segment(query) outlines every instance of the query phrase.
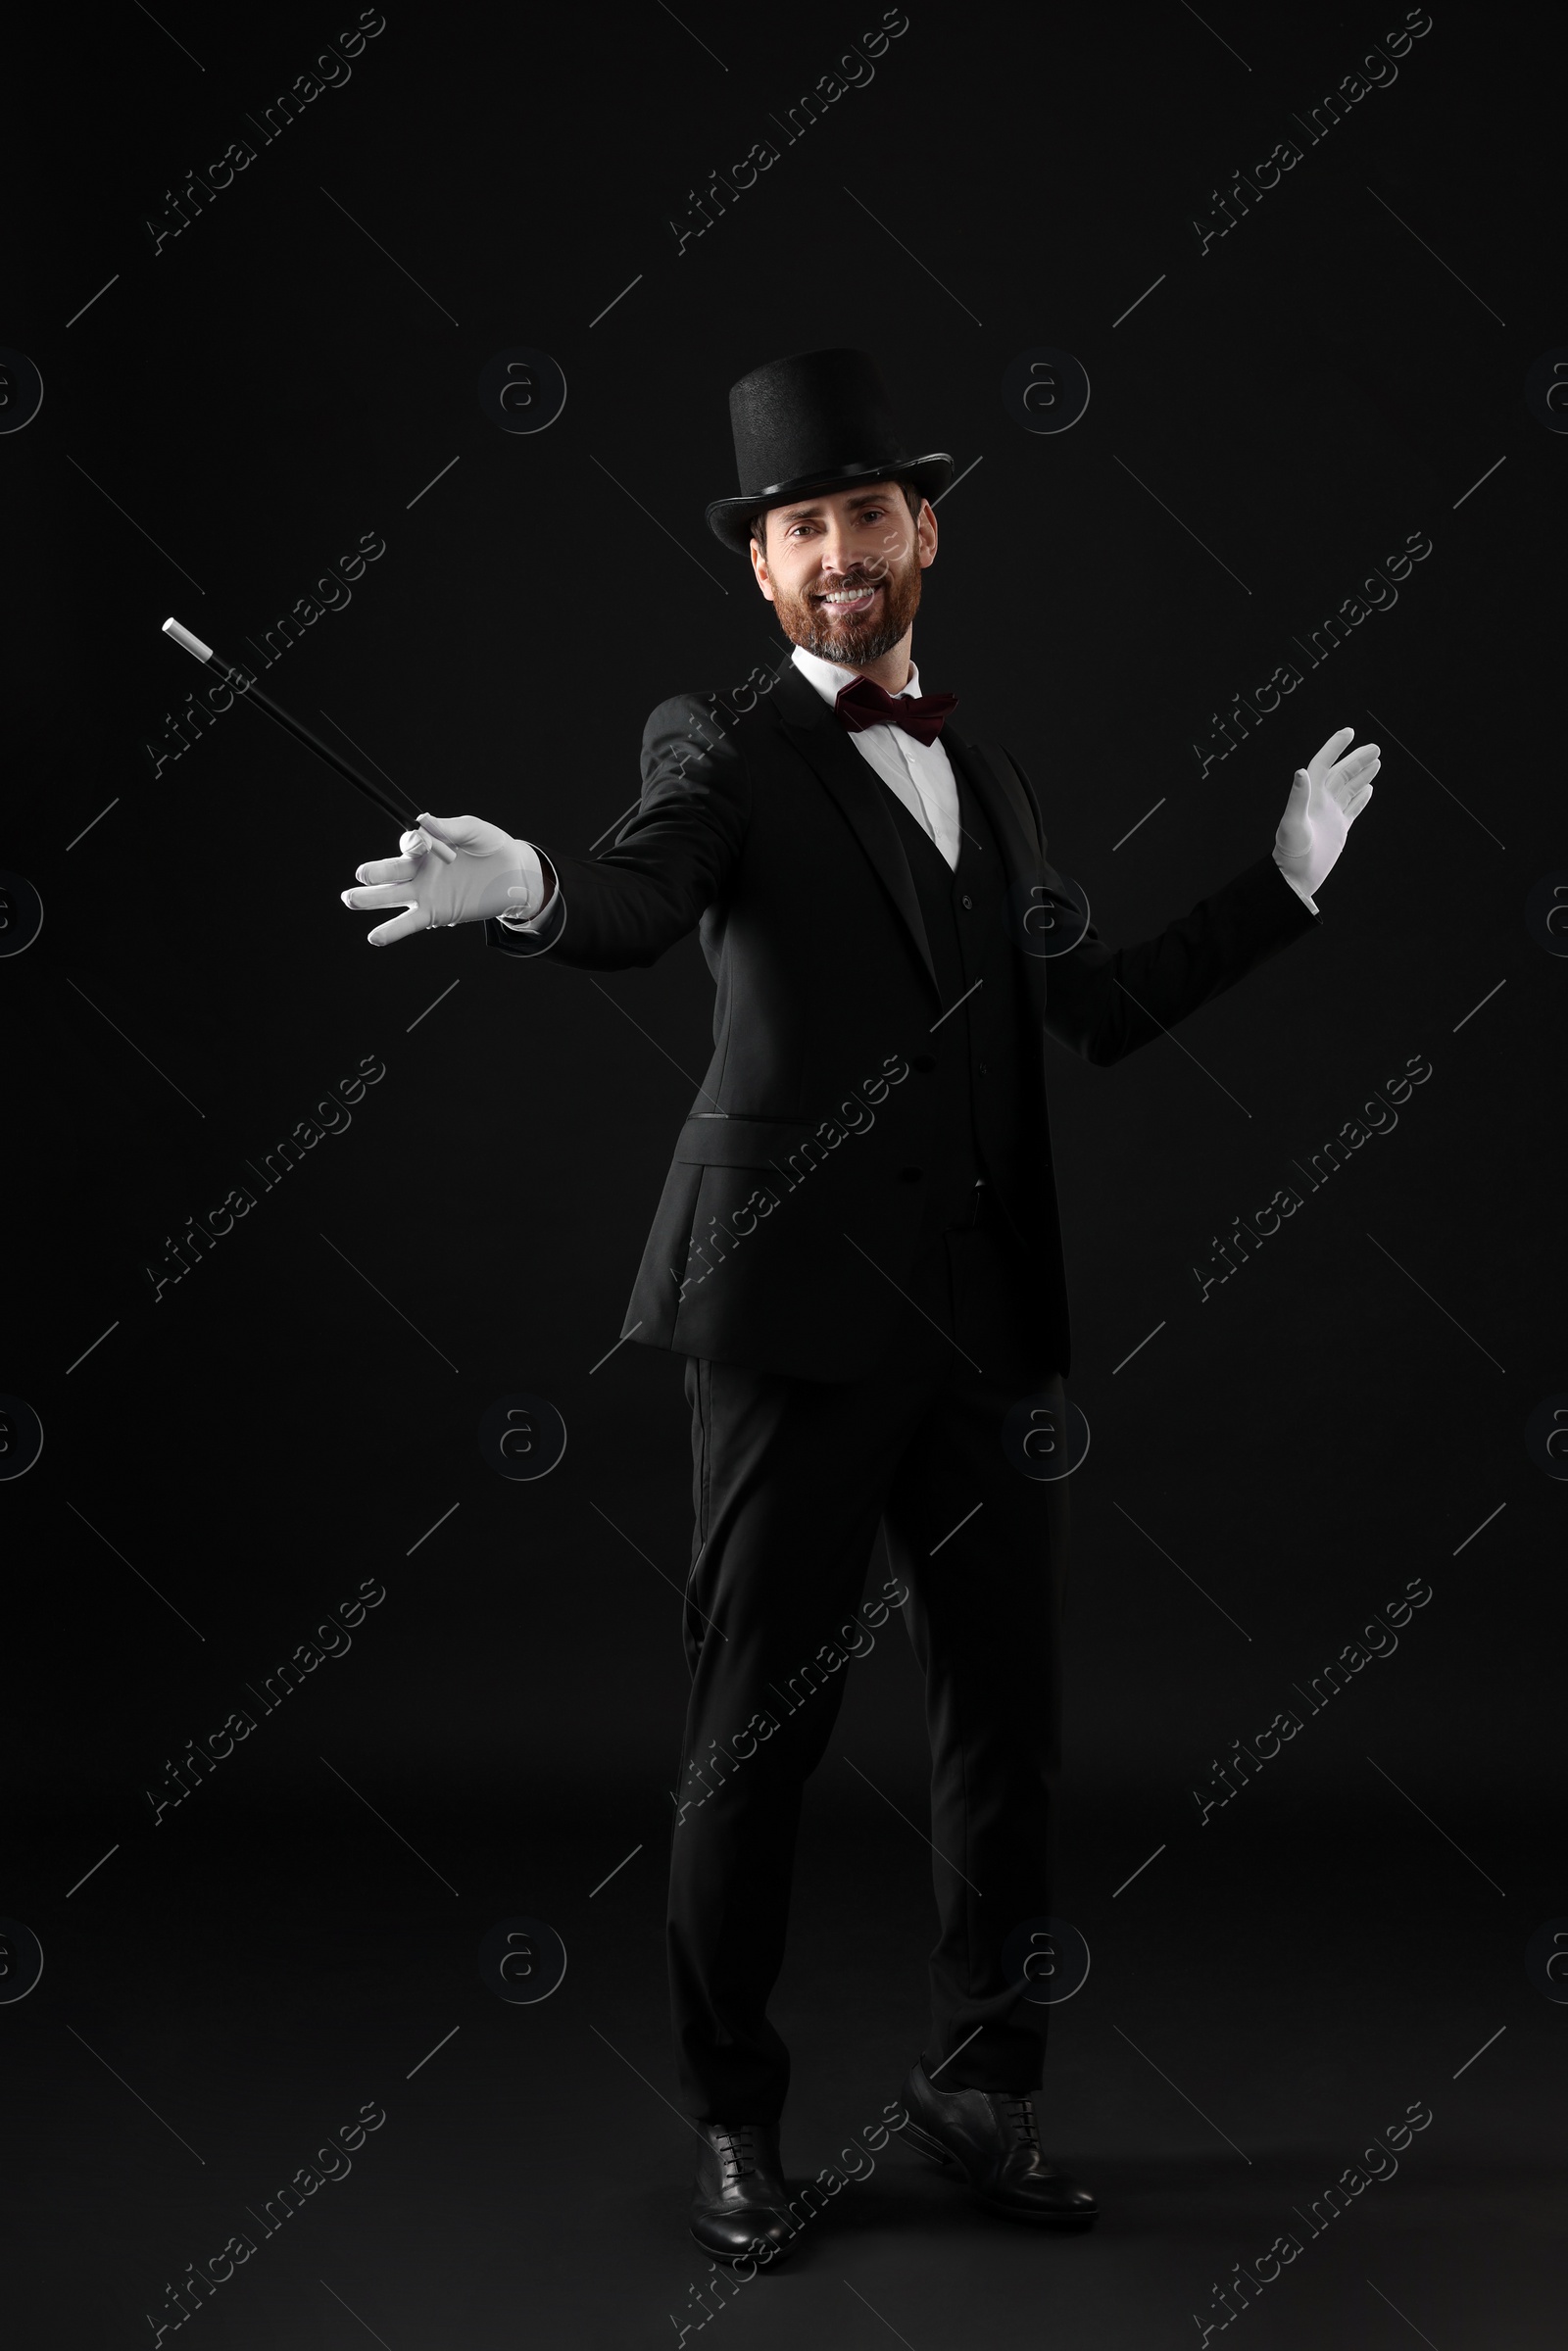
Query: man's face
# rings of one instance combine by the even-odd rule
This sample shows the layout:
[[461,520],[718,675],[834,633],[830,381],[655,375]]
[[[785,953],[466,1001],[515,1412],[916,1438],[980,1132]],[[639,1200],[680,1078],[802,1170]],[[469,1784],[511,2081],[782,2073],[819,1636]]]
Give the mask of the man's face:
[[894,650],[909,630],[919,603],[922,571],[935,558],[938,526],[929,502],[922,502],[918,518],[911,517],[902,487],[890,481],[847,492],[816,494],[767,512],[765,554],[754,538],[749,549],[760,587],[775,606],[784,634],[806,650],[846,666],[869,665]]

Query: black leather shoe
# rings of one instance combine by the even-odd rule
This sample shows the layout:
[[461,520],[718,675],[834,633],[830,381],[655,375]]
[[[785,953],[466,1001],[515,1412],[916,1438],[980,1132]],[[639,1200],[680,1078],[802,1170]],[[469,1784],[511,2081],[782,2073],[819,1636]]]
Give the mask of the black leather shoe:
[[902,2098],[908,2120],[900,2128],[906,2142],[956,2178],[962,2177],[975,2196],[1009,2219],[1063,2229],[1085,2229],[1099,2217],[1097,2203],[1088,2188],[1055,2171],[1042,2151],[1030,2093],[992,2093],[967,2087],[944,2092],[934,2087],[917,2060],[904,2083]]
[[698,2159],[691,2213],[691,2235],[710,2258],[735,2262],[750,2257],[768,2266],[787,2255],[793,2245],[794,2224],[788,2212],[788,2193],[781,2175],[777,2125],[697,2123],[703,2143]]

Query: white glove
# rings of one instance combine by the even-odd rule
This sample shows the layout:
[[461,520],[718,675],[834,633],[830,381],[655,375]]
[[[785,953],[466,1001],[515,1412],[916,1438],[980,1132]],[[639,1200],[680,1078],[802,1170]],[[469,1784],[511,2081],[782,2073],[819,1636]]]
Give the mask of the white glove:
[[401,836],[399,857],[368,861],[356,868],[359,882],[369,886],[342,891],[342,903],[356,912],[397,906],[407,909],[368,933],[368,944],[387,945],[420,930],[514,913],[531,914],[541,910],[546,889],[537,853],[497,826],[467,814],[440,820],[421,813],[418,827]]
[[1341,759],[1354,731],[1347,726],[1330,737],[1305,768],[1297,770],[1288,802],[1275,838],[1273,856],[1282,872],[1307,903],[1338,860],[1350,825],[1372,796],[1372,779],[1380,765],[1380,746],[1368,743]]

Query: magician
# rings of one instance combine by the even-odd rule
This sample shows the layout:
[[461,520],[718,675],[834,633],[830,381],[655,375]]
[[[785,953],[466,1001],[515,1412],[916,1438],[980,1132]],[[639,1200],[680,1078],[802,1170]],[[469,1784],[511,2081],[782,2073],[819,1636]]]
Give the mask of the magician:
[[696,694],[662,701],[643,729],[640,806],[599,857],[546,852],[478,818],[422,816],[398,857],[362,864],[348,907],[399,911],[368,934],[380,946],[428,928],[481,919],[496,950],[599,971],[651,964],[695,928],[715,985],[712,1058],[677,1140],[621,1335],[682,1355],[692,1415],[695,1528],[682,1629],[692,1683],[682,1747],[689,1795],[672,1828],[666,1947],[679,2082],[700,2140],[691,2232],[712,2260],[757,2263],[787,2254],[798,2229],[778,2152],[790,2056],[766,2010],[782,1962],[803,1788],[827,1748],[845,1679],[816,1665],[860,1606],[875,1535],[884,1530],[926,1696],[938,1937],[930,1958],[931,2029],[898,2100],[906,2141],[1005,2218],[1074,2229],[1094,2222],[1096,2200],[1043,2152],[1035,2113],[1047,2009],[1029,1999],[1009,1936],[1048,1918],[1058,1793],[1062,1602],[1067,1542],[1066,1462],[1069,1326],[1047,1107],[1047,1035],[1097,1065],[1119,1061],[1320,924],[1314,898],[1371,794],[1379,750],[1339,729],[1295,778],[1272,849],[1147,943],[1114,950],[1092,927],[1082,892],[1050,864],[1041,804],[1020,762],[918,677],[910,639],[953,459],[909,451],[870,355],[839,347],[779,358],[743,377],[728,396],[740,492],[707,507],[711,531],[752,569],[794,650],[727,728]]

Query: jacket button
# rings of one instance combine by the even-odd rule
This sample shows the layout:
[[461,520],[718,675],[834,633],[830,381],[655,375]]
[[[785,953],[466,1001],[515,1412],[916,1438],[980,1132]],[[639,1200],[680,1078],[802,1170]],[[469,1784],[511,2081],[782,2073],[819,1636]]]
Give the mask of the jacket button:
[[929,1053],[922,1053],[914,1057],[912,1067],[921,1074],[929,1074],[934,1070],[936,1065],[935,1056]]
[[989,1074],[988,1064],[982,1061],[977,1064],[978,1073],[983,1076]]
[[966,894],[961,897],[961,904],[964,909],[968,910],[972,908],[973,902],[971,897]]
[[916,1166],[906,1166],[899,1171],[900,1180],[908,1183],[919,1182],[922,1178],[923,1170]]

